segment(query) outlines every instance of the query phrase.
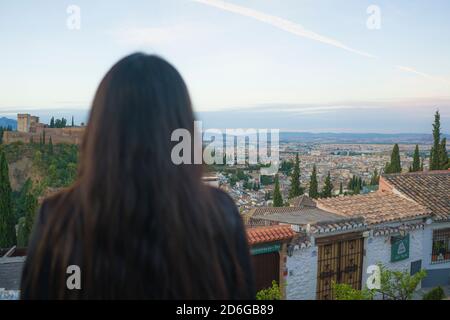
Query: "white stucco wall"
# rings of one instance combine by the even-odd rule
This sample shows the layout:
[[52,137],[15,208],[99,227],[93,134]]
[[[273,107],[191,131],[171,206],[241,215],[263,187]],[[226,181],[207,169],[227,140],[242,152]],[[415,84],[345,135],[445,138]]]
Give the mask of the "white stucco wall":
[[316,296],[317,270],[317,255],[318,251],[316,246],[311,246],[309,248],[294,250],[292,256],[287,256],[287,263],[288,275],[286,279],[287,283],[286,292],[286,298],[289,300],[314,300]]
[[[422,229],[413,230],[409,231],[410,237],[409,258],[398,262],[391,262],[391,235],[379,236],[373,236],[372,231],[369,237],[364,238],[364,243],[365,255],[363,258],[362,287],[365,287],[368,276],[367,269],[370,265],[375,265],[380,262],[391,270],[398,270],[410,272],[411,268],[411,262],[422,260],[422,269],[432,270],[450,268],[450,263],[436,264],[430,264],[431,260],[432,240],[432,230],[438,228],[450,228],[450,223],[433,223]],[[286,264],[288,271],[286,293],[287,300],[313,300],[316,296],[317,274],[317,261],[318,247],[314,245],[308,248],[294,250],[292,256],[288,256]]]
[[436,223],[436,222],[426,226],[424,232],[423,260],[422,267],[428,270],[441,269],[446,269],[450,268],[450,262],[444,263],[439,263],[431,264],[432,244],[433,230],[437,229],[441,229],[450,228],[450,222],[444,223]]
[[[421,229],[417,229],[409,232],[410,236],[409,253],[409,258],[401,261],[391,262],[391,235],[379,236],[370,236],[364,240],[364,245],[366,254],[364,258],[362,281],[362,287],[365,287],[367,279],[370,274],[367,274],[367,268],[371,265],[375,265],[378,263],[382,263],[387,269],[392,270],[405,271],[410,272],[411,262],[423,259],[423,247],[425,230]],[[423,262],[422,267],[423,269]]]

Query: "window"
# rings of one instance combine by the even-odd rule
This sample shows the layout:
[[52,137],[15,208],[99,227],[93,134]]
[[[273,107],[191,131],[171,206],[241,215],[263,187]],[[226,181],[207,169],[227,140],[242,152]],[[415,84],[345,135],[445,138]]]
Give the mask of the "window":
[[450,262],[450,228],[445,229],[433,230],[433,239],[432,252],[431,263],[437,263]]

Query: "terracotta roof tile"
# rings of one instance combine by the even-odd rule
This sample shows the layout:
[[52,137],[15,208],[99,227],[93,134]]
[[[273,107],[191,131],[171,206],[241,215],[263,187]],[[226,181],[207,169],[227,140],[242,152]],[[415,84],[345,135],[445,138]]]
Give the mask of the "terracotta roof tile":
[[296,233],[292,230],[290,226],[286,225],[276,225],[272,226],[262,227],[247,228],[246,230],[247,234],[247,238],[250,245],[253,245],[263,243],[273,242],[290,239],[294,237]]
[[317,201],[319,207],[347,217],[352,217],[359,216],[364,217],[367,224],[372,224],[418,218],[428,216],[431,214],[430,210],[414,201],[408,199],[394,194],[390,192],[376,192],[363,195],[356,195],[340,197],[321,199]]
[[403,174],[395,174],[383,175],[382,179],[402,194],[411,199],[429,208],[437,219],[450,219],[450,171],[428,171]]

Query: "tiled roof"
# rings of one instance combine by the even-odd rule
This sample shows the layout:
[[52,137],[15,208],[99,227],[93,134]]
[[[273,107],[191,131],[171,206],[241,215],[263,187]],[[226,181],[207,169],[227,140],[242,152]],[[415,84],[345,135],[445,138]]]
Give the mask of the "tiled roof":
[[407,197],[429,208],[432,212],[435,218],[439,220],[446,219],[450,219],[450,171],[427,171],[414,173],[400,174],[395,174],[383,175],[381,179]]
[[316,205],[314,201],[309,197],[305,195],[300,195],[302,196],[299,196],[289,199],[289,204],[294,207],[316,207]]
[[294,237],[295,233],[290,226],[286,225],[275,225],[273,226],[262,227],[248,228],[246,230],[247,234],[247,238],[250,245],[280,241],[290,239]]
[[307,207],[307,208],[298,209],[297,211],[284,213],[277,213],[262,215],[258,215],[251,217],[257,219],[261,219],[269,221],[274,221],[282,223],[296,225],[300,225],[328,223],[337,223],[344,220],[348,220],[348,218],[341,215],[320,209],[316,208]]
[[357,195],[320,199],[318,201],[318,207],[348,217],[362,216],[368,224],[374,224],[386,222],[405,220],[423,217],[430,215],[430,210],[416,202],[394,194],[390,192],[376,192],[363,195]]
[[287,213],[298,212],[300,208],[296,207],[259,207],[251,209],[248,213],[252,216],[262,215],[279,214],[283,214]]

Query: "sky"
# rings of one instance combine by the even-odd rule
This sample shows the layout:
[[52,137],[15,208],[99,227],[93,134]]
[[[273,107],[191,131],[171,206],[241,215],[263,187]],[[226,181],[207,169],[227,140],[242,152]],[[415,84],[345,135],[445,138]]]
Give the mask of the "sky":
[[[204,127],[225,128],[276,128],[288,131],[335,132],[430,132],[435,110],[440,110],[443,132],[450,132],[450,2],[446,0],[415,1],[411,0],[349,0],[345,1],[325,0],[147,0],[107,1],[101,0],[41,1],[24,0],[20,1],[0,1],[0,116],[15,117],[16,112],[29,112],[39,115],[46,122],[50,116],[66,116],[74,114],[77,122],[85,121],[95,90],[104,74],[119,59],[135,51],[157,54],[165,58],[178,69],[187,83],[198,118],[204,121]],[[79,20],[72,20],[78,15],[69,9],[73,4],[79,11]]]

